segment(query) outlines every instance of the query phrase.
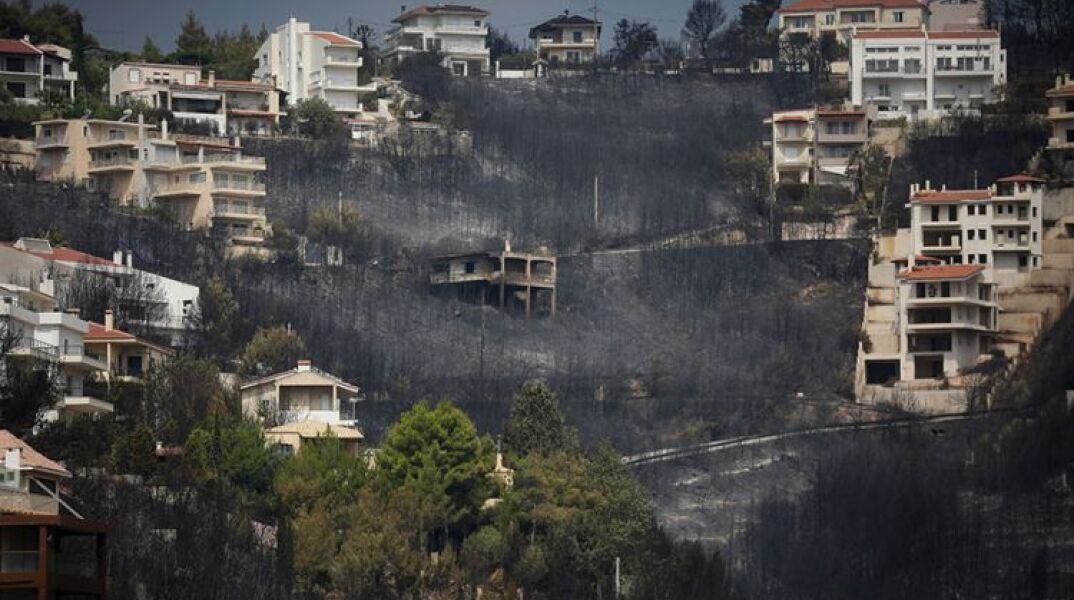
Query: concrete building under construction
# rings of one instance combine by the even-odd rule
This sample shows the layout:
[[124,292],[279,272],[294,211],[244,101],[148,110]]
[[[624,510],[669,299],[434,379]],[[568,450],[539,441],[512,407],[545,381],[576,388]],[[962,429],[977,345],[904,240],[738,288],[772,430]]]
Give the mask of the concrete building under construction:
[[554,316],[556,311],[556,287],[557,267],[556,258],[548,255],[512,251],[509,244],[505,244],[504,250],[497,252],[482,252],[435,257],[431,259],[430,283],[435,293],[456,297],[464,301],[477,304],[497,306],[508,313],[526,316]]

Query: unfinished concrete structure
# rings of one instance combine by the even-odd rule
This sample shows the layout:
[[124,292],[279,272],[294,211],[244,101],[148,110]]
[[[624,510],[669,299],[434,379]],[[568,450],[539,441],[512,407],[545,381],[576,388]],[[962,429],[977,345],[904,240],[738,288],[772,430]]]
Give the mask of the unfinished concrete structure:
[[495,305],[509,313],[524,314],[527,319],[533,316],[554,316],[556,309],[556,287],[557,267],[556,258],[548,255],[512,251],[508,243],[501,252],[483,252],[436,257],[431,259],[430,283],[436,291],[473,303]]

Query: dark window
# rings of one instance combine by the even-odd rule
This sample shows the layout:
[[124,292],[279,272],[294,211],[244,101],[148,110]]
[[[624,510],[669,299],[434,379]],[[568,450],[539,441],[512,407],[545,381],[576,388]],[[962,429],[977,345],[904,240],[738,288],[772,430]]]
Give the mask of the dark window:
[[13,97],[18,98],[26,98],[26,84],[22,82],[7,82],[6,85],[7,90],[11,93]]
[[958,221],[957,210],[957,205],[955,206],[949,206],[949,221]]
[[6,60],[6,70],[10,72],[27,72],[26,63],[25,59],[20,57],[8,57]]
[[583,40],[583,36],[582,32],[578,31],[574,31],[576,32],[573,32],[573,41],[576,43],[581,43]]
[[979,254],[978,257],[978,262],[982,264],[987,264],[987,255],[985,254]]
[[932,221],[934,222],[939,220],[939,207],[934,206],[931,211]]
[[1022,255],[1018,257],[1019,267],[1024,267],[1028,266],[1028,257],[1024,255]]
[[465,263],[465,273],[471,274],[475,273],[476,269],[476,265],[474,261],[469,261]]

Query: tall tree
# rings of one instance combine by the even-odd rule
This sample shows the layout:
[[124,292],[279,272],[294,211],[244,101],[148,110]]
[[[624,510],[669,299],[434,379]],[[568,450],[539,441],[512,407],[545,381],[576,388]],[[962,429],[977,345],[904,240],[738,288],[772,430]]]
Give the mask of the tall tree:
[[620,68],[629,68],[633,66],[659,44],[655,27],[646,22],[630,21],[622,19],[616,23],[614,31],[614,46],[612,52],[613,59]]
[[176,49],[173,56],[177,63],[196,65],[207,65],[213,62],[213,41],[209,36],[193,10],[189,10],[184,21],[181,25],[180,32],[176,40]]
[[555,394],[544,380],[535,379],[526,382],[514,399],[509,418],[504,427],[504,443],[510,451],[523,455],[533,453],[547,454],[556,451],[567,450],[574,445],[572,433],[567,428]]
[[160,49],[148,35],[147,35],[144,40],[142,48],[140,52],[140,56],[142,60],[147,62],[158,63],[164,60],[164,56]]
[[307,358],[307,346],[302,336],[288,327],[280,326],[257,329],[243,352],[241,359],[241,367],[244,374],[258,376],[262,376],[293,368],[299,359]]
[[486,47],[489,49],[491,62],[495,63],[501,56],[519,53],[519,47],[509,37],[506,32],[503,32],[493,27],[489,27],[488,34],[486,40]]
[[711,65],[712,58],[710,45],[716,32],[726,22],[726,14],[720,0],[695,0],[688,12],[684,29],[684,33],[690,40],[696,44],[701,55],[707,65]]

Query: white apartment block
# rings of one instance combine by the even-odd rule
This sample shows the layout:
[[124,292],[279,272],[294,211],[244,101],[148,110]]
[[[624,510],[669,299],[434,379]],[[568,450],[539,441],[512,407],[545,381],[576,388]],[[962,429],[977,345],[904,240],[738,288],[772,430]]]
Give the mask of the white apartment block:
[[360,85],[360,71],[363,65],[361,42],[335,32],[311,30],[309,23],[299,21],[293,17],[270,34],[254,56],[257,63],[254,73],[254,79],[264,84],[276,86],[286,93],[288,102],[292,105],[301,100],[312,98],[322,98],[337,112],[344,116],[356,116],[363,111],[359,97],[370,88]]
[[573,15],[566,11],[558,16],[532,28],[529,33],[529,38],[533,40],[537,51],[538,59],[547,63],[549,67],[578,65],[591,62],[599,53],[599,43],[601,28],[601,23],[580,15]]
[[36,122],[37,176],[45,181],[70,181],[106,195],[117,204],[147,206],[151,201],[165,205],[182,229],[206,230],[228,241],[237,253],[261,247],[270,231],[263,206],[266,186],[260,180],[266,168],[264,158],[243,156],[239,142],[221,138],[169,134],[167,121],[162,121],[160,131],[141,122],[90,120],[56,120]]
[[848,170],[850,156],[869,140],[869,120],[864,110],[851,110],[820,108],[779,111],[764,121],[771,127],[772,173],[773,181],[780,183],[820,183],[849,185]]
[[984,104],[1000,100],[995,88],[1006,82],[1006,51],[1001,48],[999,33],[994,31],[930,31],[916,30],[859,31],[853,34],[850,51],[850,76],[851,100],[854,105],[876,111],[877,118],[934,119],[956,111],[975,111]]
[[56,90],[64,96],[73,99],[78,73],[71,70],[72,52],[68,49],[52,44],[32,44],[27,37],[20,39],[0,39],[0,85],[20,104],[39,104],[41,95],[47,90]]
[[216,79],[214,71],[210,70],[207,79],[203,80],[201,68],[196,66],[154,64],[150,63],[124,62],[110,70],[109,87],[109,100],[115,106],[124,106],[138,102],[154,108],[161,108],[172,112],[177,121],[212,124],[213,133],[220,135],[269,135],[278,127],[281,114],[280,91],[273,85],[264,83]]
[[777,12],[781,35],[806,34],[814,38],[827,34],[835,35],[840,42],[848,43],[853,31],[917,28],[927,24],[929,9],[925,4],[917,0],[800,0],[781,7]]
[[50,244],[47,239],[21,238],[11,243],[0,242],[0,282],[19,284],[53,297],[63,297],[67,286],[76,276],[87,274],[104,280],[108,285],[121,288],[137,285],[145,287],[145,292],[140,295],[145,302],[144,313],[151,316],[145,325],[174,340],[180,339],[196,309],[200,290],[196,286],[136,268],[130,251],[117,250],[111,259],[99,257],[70,248]]
[[924,255],[948,264],[982,265],[986,280],[1004,287],[1014,287],[1028,284],[1030,272],[1042,266],[1042,222],[1043,180],[1025,175],[1018,175],[999,179],[992,187],[982,190],[934,190],[912,186],[909,206],[911,213],[911,255]]
[[75,313],[58,312],[53,297],[23,286],[0,283],[0,331],[14,336],[15,342],[8,355],[32,368],[44,368],[55,369],[61,390],[59,403],[45,417],[52,420],[80,415],[96,415],[113,413],[114,408],[103,390],[93,385],[93,381],[108,371],[108,365],[102,358],[87,351],[85,341],[90,326]]
[[444,65],[456,76],[476,76],[490,71],[489,51],[486,45],[488,30],[487,18],[490,14],[482,9],[468,5],[422,5],[407,11],[404,5],[402,13],[392,21],[398,26],[385,33],[386,48],[384,55],[387,60],[397,63],[408,56],[427,51],[438,51],[444,56]]
[[1048,118],[1052,126],[1052,134],[1048,143],[1048,149],[1056,151],[1067,151],[1074,150],[1074,75],[1065,75],[1057,78],[1055,87],[1048,90],[1045,95],[1049,103]]

